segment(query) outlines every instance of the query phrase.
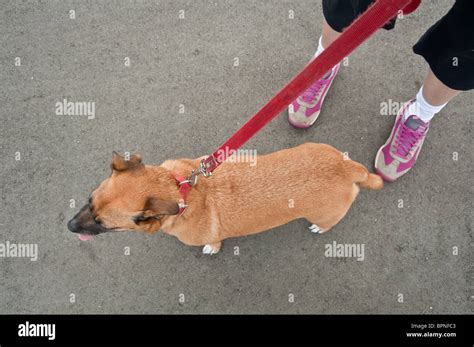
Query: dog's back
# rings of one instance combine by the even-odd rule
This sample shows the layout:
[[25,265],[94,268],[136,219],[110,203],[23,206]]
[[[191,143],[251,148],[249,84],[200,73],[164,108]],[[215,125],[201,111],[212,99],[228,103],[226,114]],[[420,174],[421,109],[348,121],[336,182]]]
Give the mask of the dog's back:
[[[217,239],[241,236],[256,233],[282,225],[299,218],[305,218],[325,231],[335,225],[346,213],[359,192],[359,186],[375,189],[381,189],[384,183],[379,176],[372,174],[362,165],[344,157],[343,153],[328,145],[311,143],[307,143],[297,147],[281,150],[271,154],[258,156],[255,167],[245,163],[224,162],[210,180],[202,179],[197,187],[201,186],[202,194],[197,190],[191,191],[189,203],[190,209],[188,217],[192,220],[194,215],[210,215],[206,220],[192,226],[201,230],[213,230]],[[192,206],[202,206],[205,204],[206,210],[191,211]],[[200,201],[197,205],[194,199]]]

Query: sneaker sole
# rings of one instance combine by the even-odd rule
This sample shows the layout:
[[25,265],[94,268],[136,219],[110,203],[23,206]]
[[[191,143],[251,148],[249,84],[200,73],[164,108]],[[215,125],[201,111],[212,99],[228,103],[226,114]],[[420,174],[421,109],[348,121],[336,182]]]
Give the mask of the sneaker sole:
[[319,116],[320,111],[319,111],[317,116],[316,117],[311,123],[307,125],[305,124],[301,124],[293,122],[289,116],[288,119],[289,124],[295,128],[300,129],[307,129],[309,128],[315,123]]

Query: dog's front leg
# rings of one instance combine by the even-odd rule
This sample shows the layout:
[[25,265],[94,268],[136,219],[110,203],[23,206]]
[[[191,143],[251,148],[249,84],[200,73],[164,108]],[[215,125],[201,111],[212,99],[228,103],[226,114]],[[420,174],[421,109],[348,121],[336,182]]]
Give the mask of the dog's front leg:
[[210,244],[206,244],[203,248],[202,250],[203,254],[207,254],[210,255],[215,254],[219,252],[222,244],[222,242],[215,242],[217,243]]

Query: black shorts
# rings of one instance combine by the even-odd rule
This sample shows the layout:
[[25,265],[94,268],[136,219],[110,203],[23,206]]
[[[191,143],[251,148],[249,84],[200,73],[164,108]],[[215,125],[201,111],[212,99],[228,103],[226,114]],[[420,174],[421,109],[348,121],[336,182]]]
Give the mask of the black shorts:
[[[426,32],[412,48],[415,53],[424,57],[434,74],[447,86],[456,90],[469,90],[474,89],[474,0],[457,0],[450,11],[431,27]],[[323,0],[323,14],[330,27],[339,32],[351,24],[353,20],[366,10],[373,0]],[[388,30],[392,29],[395,24],[395,18],[383,27]]]

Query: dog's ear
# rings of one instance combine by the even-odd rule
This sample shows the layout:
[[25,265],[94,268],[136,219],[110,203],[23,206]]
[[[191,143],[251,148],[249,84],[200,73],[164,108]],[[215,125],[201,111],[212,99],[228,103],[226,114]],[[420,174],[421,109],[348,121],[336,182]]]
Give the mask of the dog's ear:
[[162,215],[174,215],[178,214],[179,210],[178,203],[168,200],[164,200],[153,197],[149,197],[145,204],[144,211],[143,215],[147,217]]
[[134,169],[145,166],[142,163],[142,159],[140,155],[139,154],[135,154],[128,156],[130,157],[125,157],[121,155],[114,151],[113,152],[112,158],[112,162],[111,166],[114,171],[122,171]]

